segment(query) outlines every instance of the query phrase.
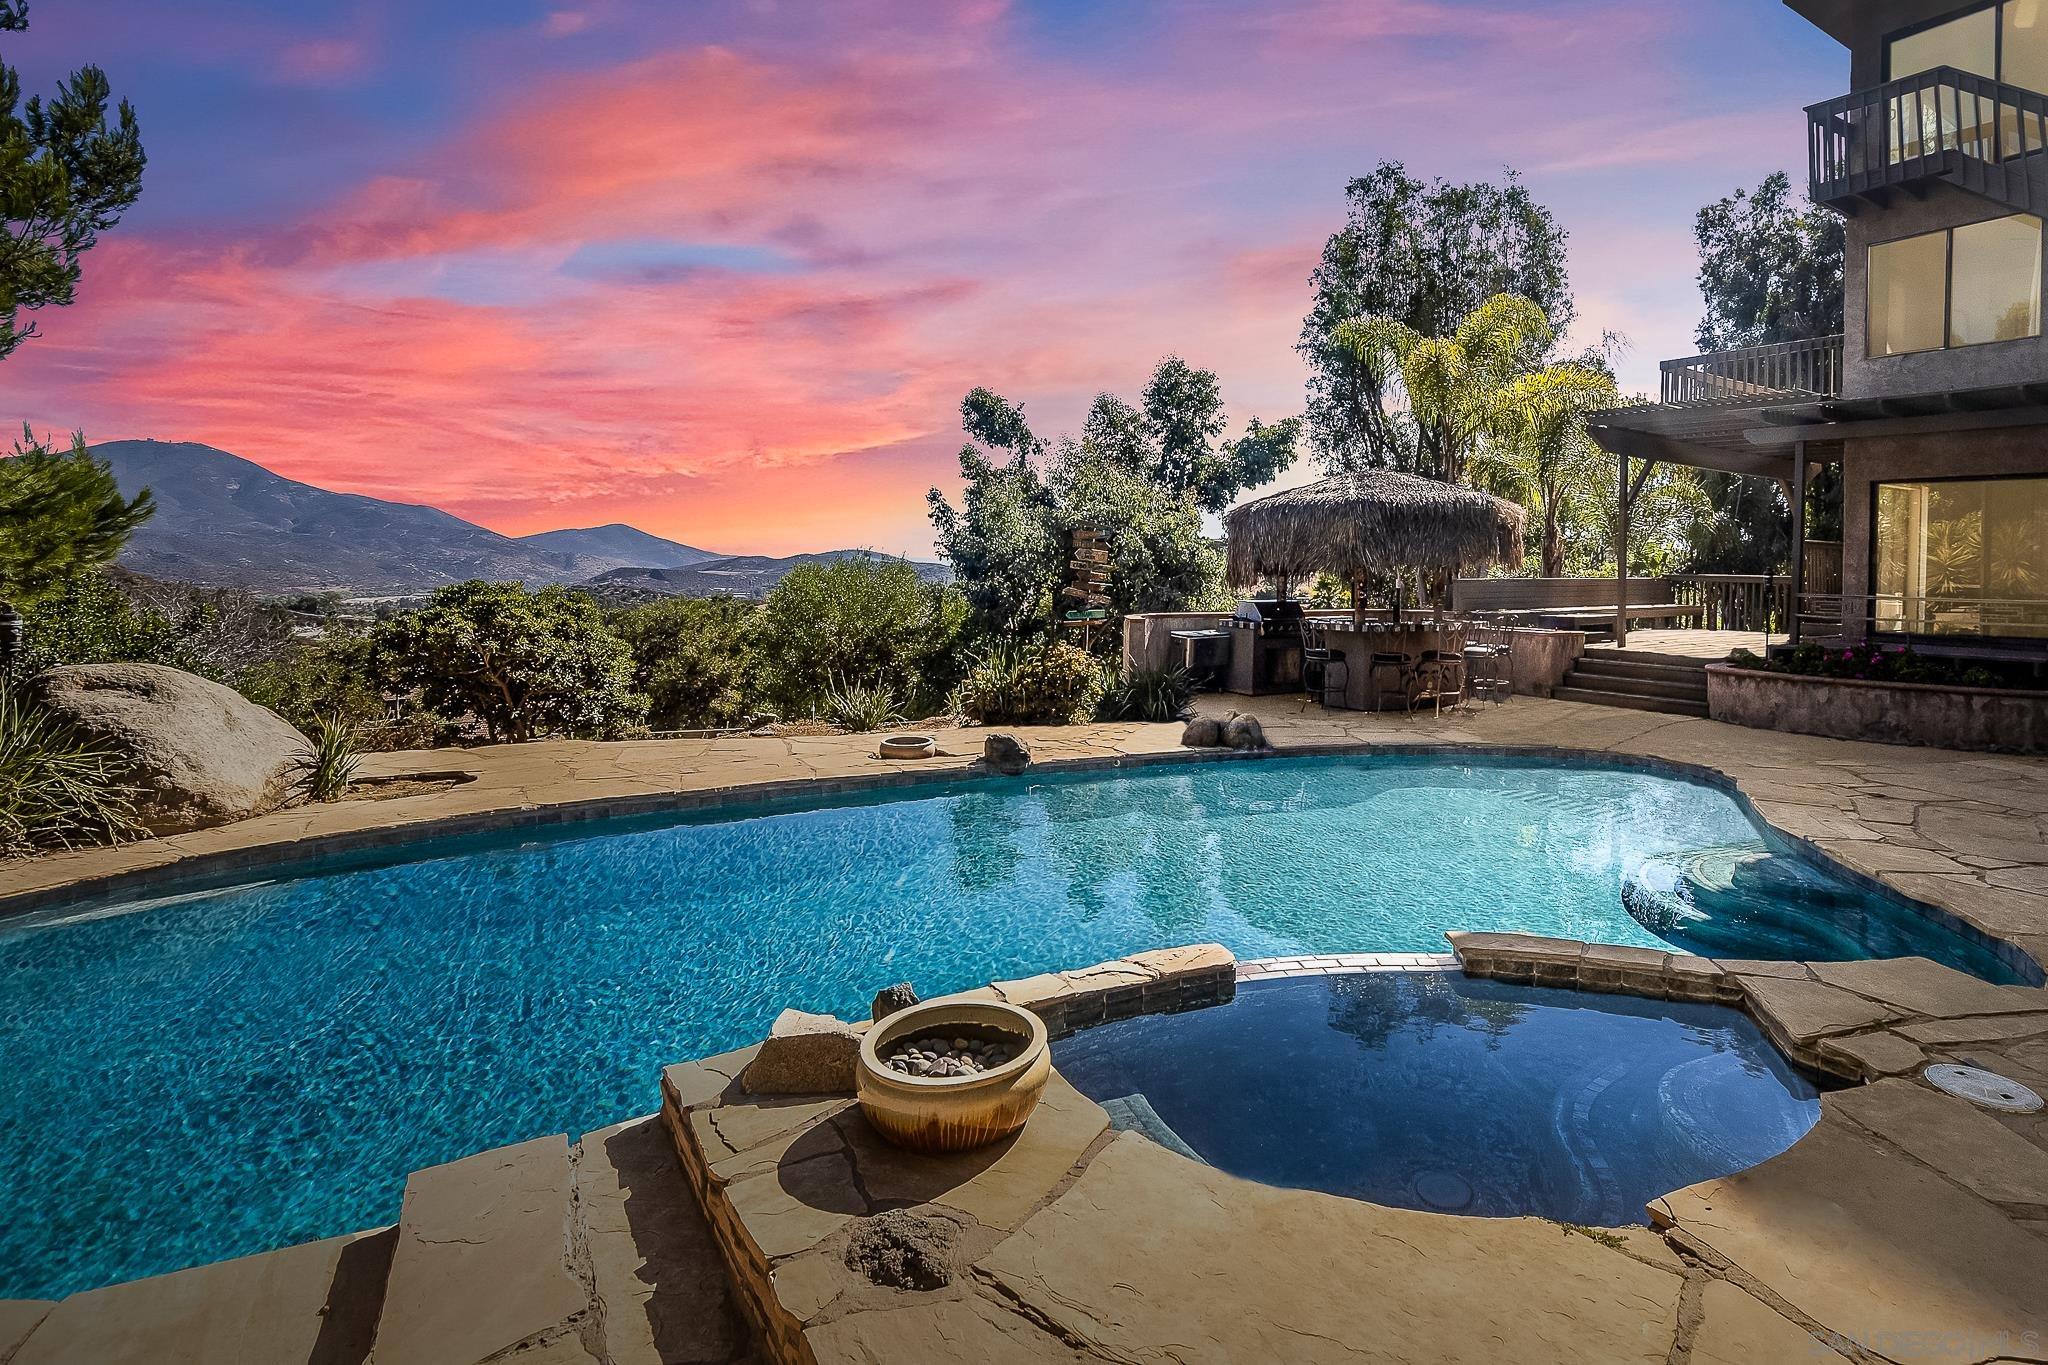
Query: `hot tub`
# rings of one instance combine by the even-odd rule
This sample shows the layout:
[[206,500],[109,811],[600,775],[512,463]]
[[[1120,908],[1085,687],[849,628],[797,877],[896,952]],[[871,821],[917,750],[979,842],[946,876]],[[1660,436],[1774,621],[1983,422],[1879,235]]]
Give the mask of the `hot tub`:
[[1765,1161],[1795,1143],[1820,1117],[1816,1087],[1784,1061],[1747,1017],[1731,1009],[1521,986],[1430,971],[1312,976],[1244,983],[1228,1005],[1181,1014],[1145,1016],[1081,1032],[1055,1045],[1055,1064],[1071,1083],[1111,1109],[1116,1120],[1233,1174],[1275,1185],[1310,1188],[1398,1207],[1468,1215],[1532,1215],[1594,1227],[1644,1223],[1648,1202],[1675,1189]]

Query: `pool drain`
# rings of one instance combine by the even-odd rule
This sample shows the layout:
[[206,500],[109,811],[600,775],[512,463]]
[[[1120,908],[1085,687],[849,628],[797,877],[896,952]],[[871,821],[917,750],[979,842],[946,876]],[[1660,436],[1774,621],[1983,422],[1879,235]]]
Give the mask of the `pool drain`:
[[2031,1089],[2015,1080],[1979,1067],[1948,1064],[1934,1064],[1926,1067],[1923,1075],[1928,1082],[1943,1091],[1984,1107],[2015,1113],[2031,1113],[2043,1109],[2043,1100]]
[[1475,1193],[1471,1185],[1461,1176],[1447,1170],[1434,1170],[1420,1173],[1411,1182],[1411,1189],[1422,1204],[1435,1211],[1450,1213],[1460,1212],[1470,1207],[1474,1201]]

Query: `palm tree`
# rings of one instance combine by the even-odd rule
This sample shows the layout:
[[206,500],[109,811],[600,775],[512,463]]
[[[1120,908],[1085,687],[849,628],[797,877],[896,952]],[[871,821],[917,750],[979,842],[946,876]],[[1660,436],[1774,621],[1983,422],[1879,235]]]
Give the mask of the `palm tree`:
[[1591,525],[1604,522],[1612,458],[1601,452],[1586,433],[1587,414],[1619,405],[1619,394],[1611,376],[1600,366],[1581,360],[1550,365],[1520,376],[1495,393],[1487,438],[1476,450],[1470,465],[1474,485],[1521,503],[1535,514],[1542,577],[1561,577],[1565,567],[1565,529],[1568,524]]
[[1448,483],[1464,483],[1471,454],[1483,436],[1498,425],[1500,395],[1514,381],[1539,369],[1556,342],[1556,334],[1542,308],[1517,294],[1498,294],[1478,306],[1449,336],[1427,337],[1390,316],[1375,315],[1341,324],[1331,333],[1337,344],[1350,348],[1365,363],[1399,370],[1418,435],[1418,449],[1434,455],[1435,470],[1423,470]]

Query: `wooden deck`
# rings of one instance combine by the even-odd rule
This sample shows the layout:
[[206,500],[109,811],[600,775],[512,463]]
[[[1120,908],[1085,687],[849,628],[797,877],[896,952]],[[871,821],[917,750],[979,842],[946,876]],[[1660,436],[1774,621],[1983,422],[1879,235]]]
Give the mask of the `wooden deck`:
[[[1746,648],[1761,654],[1764,648],[1764,635],[1756,631],[1745,632],[1680,628],[1634,628],[1629,631],[1625,653],[1679,657],[1707,662],[1720,662],[1734,649]],[[1587,654],[1614,653],[1617,647],[1610,641],[1588,642]],[[1786,638],[1782,632],[1771,635],[1772,642],[1782,644]]]

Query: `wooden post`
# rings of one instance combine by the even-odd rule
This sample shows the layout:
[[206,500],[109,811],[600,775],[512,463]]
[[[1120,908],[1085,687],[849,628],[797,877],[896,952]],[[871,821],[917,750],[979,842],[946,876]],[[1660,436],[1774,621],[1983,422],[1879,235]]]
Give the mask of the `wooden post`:
[[1625,648],[1627,639],[1628,570],[1630,506],[1631,496],[1628,455],[1618,455],[1618,500],[1615,544],[1617,592],[1614,637],[1617,648]]
[[1794,445],[1793,477],[1791,486],[1792,526],[1790,601],[1788,640],[1794,646],[1800,643],[1800,625],[1801,603],[1805,588],[1804,560],[1806,516],[1805,507],[1809,470],[1805,442],[1799,442]]

